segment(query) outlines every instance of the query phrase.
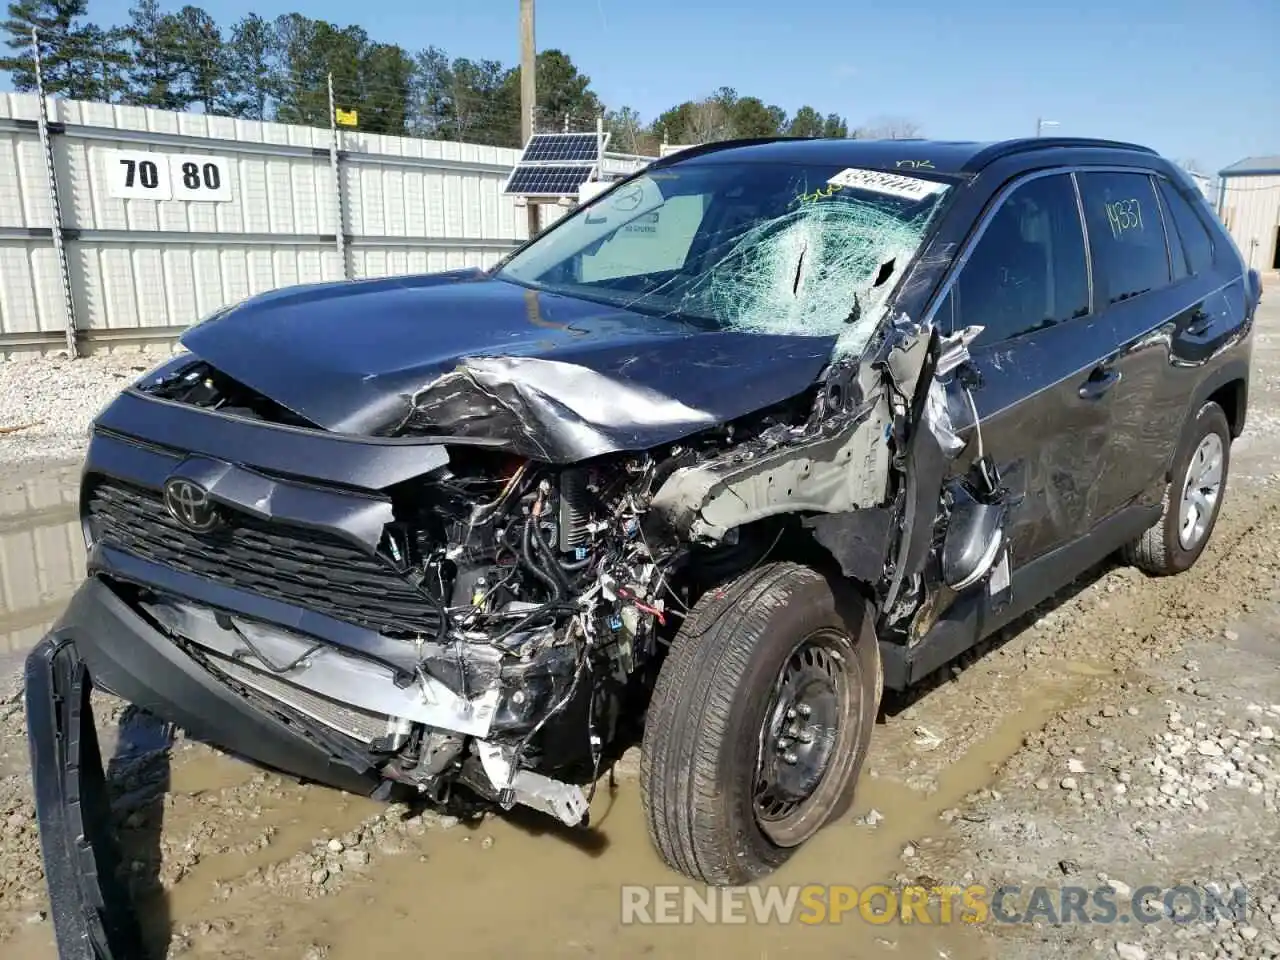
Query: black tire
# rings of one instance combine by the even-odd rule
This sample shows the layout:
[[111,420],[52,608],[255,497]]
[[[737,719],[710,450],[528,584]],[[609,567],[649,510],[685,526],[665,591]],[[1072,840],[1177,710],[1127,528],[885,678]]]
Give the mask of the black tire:
[[[871,737],[883,685],[880,659],[870,607],[855,591],[797,563],[778,562],[753,570],[701,597],[682,626],[659,673],[646,720],[641,763],[642,800],[651,840],[667,865],[690,878],[713,884],[742,884],[772,872],[821,827],[848,810]],[[795,795],[810,791],[791,814],[771,820],[777,805],[757,816],[756,786],[761,763],[778,772],[778,782],[804,780]],[[794,756],[764,732],[766,718],[784,717],[786,703],[798,704],[803,730],[788,741],[806,753],[804,761],[788,770],[782,758]],[[800,689],[813,700],[780,701],[779,683],[797,676],[803,670]]]
[[[1231,437],[1230,426],[1224,411],[1216,402],[1209,401],[1203,405],[1185,429],[1170,471],[1170,480],[1165,489],[1160,519],[1141,536],[1122,550],[1122,556],[1125,561],[1153,576],[1164,576],[1182,572],[1194,565],[1211,537],[1226,491],[1230,465]],[[1201,445],[1212,434],[1216,434],[1221,445],[1221,470],[1219,487],[1204,532],[1188,547],[1181,538],[1180,505],[1192,460]]]

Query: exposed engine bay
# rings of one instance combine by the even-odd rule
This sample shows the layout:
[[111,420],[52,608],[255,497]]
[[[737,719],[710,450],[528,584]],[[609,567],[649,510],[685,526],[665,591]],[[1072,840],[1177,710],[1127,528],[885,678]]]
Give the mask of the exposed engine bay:
[[[375,758],[382,775],[436,802],[448,802],[459,784],[486,801],[535,807],[571,825],[583,822],[590,801],[582,785],[596,783],[602,766],[633,741],[665,646],[700,592],[760,562],[774,549],[813,547],[795,505],[820,509],[849,497],[868,506],[884,495],[869,479],[886,474],[847,468],[888,457],[883,438],[889,410],[880,396],[865,402],[856,384],[843,391],[816,390],[746,418],[643,453],[608,454],[564,467],[465,442],[447,444],[448,465],[382,490],[389,504],[376,552],[380,561],[411,586],[427,614],[405,609],[413,600],[384,592],[378,602],[384,616],[363,622],[412,648],[413,672],[362,659],[306,634],[144,588],[137,603],[156,624],[223,681],[268,704],[283,704],[339,732]],[[263,398],[196,361],[146,388],[166,400],[254,419],[300,424]],[[104,491],[90,497],[90,524],[96,535],[142,554],[147,542],[112,519],[116,494]],[[188,553],[248,534],[233,504],[218,505],[224,529],[206,534]],[[362,623],[361,609],[348,603],[336,616]],[[777,498],[775,487],[785,482],[790,496]]]

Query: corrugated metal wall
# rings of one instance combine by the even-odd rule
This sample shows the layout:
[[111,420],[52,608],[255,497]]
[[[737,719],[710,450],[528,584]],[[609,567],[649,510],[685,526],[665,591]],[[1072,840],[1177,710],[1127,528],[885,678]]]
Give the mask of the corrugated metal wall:
[[[77,326],[90,340],[134,342],[166,338],[225,303],[289,284],[491,265],[527,235],[526,213],[500,191],[518,150],[342,131],[339,169],[346,257],[336,248],[339,229],[328,130],[108,104],[50,100],[52,140]],[[0,353],[61,348],[67,317],[54,247],[48,177],[36,123],[38,100],[30,94],[0,94]],[[231,188],[223,202],[121,197],[110,181],[119,175],[120,150],[165,156],[175,168],[190,154],[216,158]],[[562,211],[544,207],[544,225]]]
[[1220,188],[1222,192],[1221,216],[1246,261],[1253,267],[1263,271],[1275,269],[1280,241],[1280,175],[1240,175],[1221,177]]

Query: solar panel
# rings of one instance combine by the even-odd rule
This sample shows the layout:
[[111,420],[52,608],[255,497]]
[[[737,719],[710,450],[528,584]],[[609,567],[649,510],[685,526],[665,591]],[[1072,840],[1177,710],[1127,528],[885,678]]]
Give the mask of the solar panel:
[[519,162],[520,164],[541,163],[595,163],[599,161],[601,150],[601,142],[595,133],[560,133],[558,134],[535,134],[526,146]]
[[513,171],[504,189],[504,193],[531,196],[566,196],[576,194],[579,187],[591,177],[595,166],[586,164],[556,165],[517,166]]

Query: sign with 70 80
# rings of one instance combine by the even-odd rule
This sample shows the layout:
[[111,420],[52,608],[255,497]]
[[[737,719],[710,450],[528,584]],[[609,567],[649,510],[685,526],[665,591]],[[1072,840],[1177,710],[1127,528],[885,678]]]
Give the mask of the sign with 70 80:
[[231,177],[228,163],[225,158],[203,155],[172,155],[152,152],[118,150],[107,153],[106,172],[110,196],[119,199],[184,200],[210,202],[227,202],[232,200]]

